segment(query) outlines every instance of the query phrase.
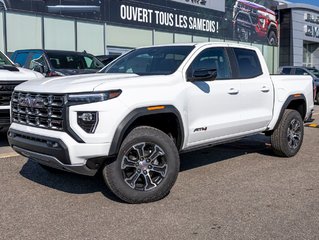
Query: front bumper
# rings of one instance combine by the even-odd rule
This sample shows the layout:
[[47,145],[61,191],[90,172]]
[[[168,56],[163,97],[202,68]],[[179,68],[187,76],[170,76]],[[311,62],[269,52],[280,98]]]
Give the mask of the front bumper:
[[110,144],[108,143],[97,144],[79,143],[72,138],[67,133],[30,127],[28,127],[13,123],[8,132],[8,140],[10,145],[15,151],[24,156],[42,164],[59,169],[84,175],[94,176],[99,168],[105,161],[109,152]]

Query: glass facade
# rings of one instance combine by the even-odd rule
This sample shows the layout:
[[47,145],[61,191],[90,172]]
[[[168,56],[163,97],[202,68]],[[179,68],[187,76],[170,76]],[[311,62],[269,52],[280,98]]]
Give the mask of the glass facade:
[[174,43],[174,34],[172,33],[168,33],[164,32],[154,31],[154,43],[155,45],[166,44]]
[[4,50],[5,46],[4,48],[4,39],[5,41],[4,37],[3,20],[4,15],[3,17],[3,12],[0,12],[0,51],[4,52],[5,48]]
[[12,13],[6,13],[6,19],[7,27],[6,25],[7,37],[7,51],[12,52],[18,49],[33,49],[42,48],[42,27],[41,21],[42,23],[41,17],[29,15]]
[[145,46],[149,46],[153,44],[153,34],[151,30],[136,29],[132,28],[123,27],[107,25],[106,28],[106,42],[108,46],[128,47],[131,48]]
[[96,24],[81,22],[77,22],[77,51],[85,51],[95,55],[99,55],[104,53],[104,25],[102,24]]
[[45,17],[44,20],[44,45],[45,49],[56,50],[67,50],[74,51],[76,50],[75,25],[75,21],[62,19],[50,18]]
[[[0,38],[6,41],[0,41],[0,49],[7,53],[11,53],[18,49],[37,48],[41,48],[59,50],[84,51],[97,55],[122,53],[136,47],[145,46],[174,43],[205,42],[211,41],[212,42],[228,42],[241,43],[258,47],[264,55],[268,66],[271,73],[276,73],[278,66],[278,47],[270,46],[264,44],[234,41],[228,39],[216,38],[211,38],[202,36],[160,31],[156,29],[144,29],[133,27],[126,27],[91,21],[82,21],[70,18],[54,17],[43,16],[10,12],[4,13],[0,11]],[[6,21],[3,21],[4,17],[6,17]],[[8,44],[6,48],[5,42]]]

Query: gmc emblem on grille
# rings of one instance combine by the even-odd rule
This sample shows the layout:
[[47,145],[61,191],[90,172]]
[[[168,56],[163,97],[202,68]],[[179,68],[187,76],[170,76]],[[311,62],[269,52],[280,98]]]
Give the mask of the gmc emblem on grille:
[[44,107],[44,101],[43,99],[39,97],[33,98],[29,96],[27,96],[27,97],[19,99],[19,105],[23,107],[36,108],[40,108]]

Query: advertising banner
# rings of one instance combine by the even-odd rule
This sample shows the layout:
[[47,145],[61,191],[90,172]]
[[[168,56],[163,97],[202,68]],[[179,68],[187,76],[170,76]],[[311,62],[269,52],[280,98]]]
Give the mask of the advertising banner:
[[171,0],[174,1],[182,3],[187,4],[198,7],[208,8],[208,9],[220,11],[225,12],[225,0]]
[[34,0],[1,0],[4,9],[10,10],[18,10],[36,12],[41,12],[45,14],[52,15],[68,16],[80,19],[86,19],[106,22],[110,24],[123,25],[129,27],[140,27],[164,31],[203,36],[212,38],[227,39],[249,42],[255,42],[272,45],[278,45],[278,23],[276,11],[277,2],[270,0],[103,0]]

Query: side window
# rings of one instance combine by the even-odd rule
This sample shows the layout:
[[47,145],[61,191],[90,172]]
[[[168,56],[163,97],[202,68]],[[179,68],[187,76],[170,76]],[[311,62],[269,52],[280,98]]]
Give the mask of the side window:
[[248,49],[234,48],[234,52],[238,63],[239,69],[239,77],[242,78],[253,78],[263,74],[259,60],[256,52]]
[[31,55],[30,62],[28,63],[26,63],[25,67],[29,69],[33,69],[33,61],[36,59],[40,58],[42,54],[40,53],[34,53]]
[[295,73],[295,75],[309,75],[305,70],[300,68],[296,68]]
[[84,59],[86,64],[85,68],[94,68],[93,63],[93,59],[85,56]]
[[281,74],[288,75],[290,75],[291,69],[289,68],[283,68]]
[[202,51],[195,59],[190,66],[187,71],[187,74],[191,74],[196,70],[205,70],[216,69],[217,73],[217,78],[215,79],[228,79],[232,77],[229,61],[224,48],[210,48]]
[[13,58],[14,63],[18,63],[21,67],[24,67],[28,56],[28,53],[26,53],[20,52],[22,53],[18,53],[15,58],[14,60]]
[[47,66],[46,62],[44,58],[44,55],[43,54],[37,58],[31,60],[30,65],[30,69],[34,70],[35,66]]

